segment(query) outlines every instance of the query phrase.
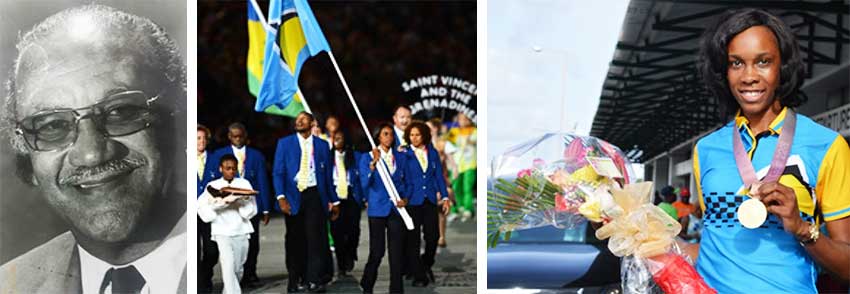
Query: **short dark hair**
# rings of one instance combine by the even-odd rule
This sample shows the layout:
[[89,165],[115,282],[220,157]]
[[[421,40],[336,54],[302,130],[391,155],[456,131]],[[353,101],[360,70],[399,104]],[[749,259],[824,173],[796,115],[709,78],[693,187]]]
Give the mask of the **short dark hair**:
[[244,124],[243,124],[239,122],[232,122],[228,127],[228,134],[231,129],[239,129],[244,133],[242,134],[247,135],[247,130]]
[[726,119],[735,114],[739,106],[728,85],[727,73],[728,59],[728,45],[734,37],[748,28],[756,26],[766,26],[772,31],[778,43],[781,61],[780,78],[780,83],[776,90],[776,97],[782,106],[795,107],[802,105],[807,99],[806,95],[800,90],[805,78],[805,68],[799,52],[799,47],[793,31],[779,18],[761,9],[745,8],[746,9],[730,10],[720,16],[718,22],[707,28],[701,39],[697,62],[697,70],[706,87],[718,100],[722,119]]
[[301,114],[305,115],[310,118],[311,122],[312,121],[316,120],[314,115],[306,111],[302,111],[297,115],[303,115]]
[[222,166],[223,166],[224,162],[229,161],[233,161],[237,163],[238,165],[238,161],[234,154],[229,154],[229,153],[221,156],[219,160],[219,165]]
[[399,104],[394,108],[393,113],[394,116],[400,108],[401,110],[402,108],[408,110],[410,112],[411,110],[407,105],[403,104]]
[[404,131],[404,140],[410,144],[410,134],[412,129],[415,128],[419,131],[425,145],[430,144],[431,142],[431,136],[430,127],[423,122],[418,120],[414,120]]
[[[380,143],[380,135],[381,131],[385,128],[389,128],[391,132],[394,132],[393,127],[390,123],[386,122],[382,122],[374,129],[373,130],[373,139],[378,146]],[[395,136],[393,136],[393,145],[395,142]]]
[[660,192],[661,195],[666,197],[675,195],[675,189],[671,186],[666,186],[662,188]]

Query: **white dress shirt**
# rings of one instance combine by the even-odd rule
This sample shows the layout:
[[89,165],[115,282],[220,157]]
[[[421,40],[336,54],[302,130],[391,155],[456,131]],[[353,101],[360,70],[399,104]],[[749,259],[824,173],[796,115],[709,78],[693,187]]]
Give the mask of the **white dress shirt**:
[[[317,185],[316,171],[315,166],[315,159],[313,147],[313,135],[310,135],[306,138],[302,137],[301,135],[296,133],[295,135],[298,139],[299,145],[301,147],[301,151],[299,154],[297,163],[300,169],[301,161],[301,157],[305,151],[305,149],[308,154],[308,167],[307,174],[308,172],[307,188],[314,187]],[[298,171],[293,178],[295,184],[297,184],[299,179],[298,178],[301,171]],[[276,199],[286,198],[286,196],[282,194],[276,196]]]
[[398,138],[400,142],[399,143],[400,146],[403,146],[409,144],[405,141],[404,136],[404,130],[401,129],[394,125],[393,128],[394,131]]
[[[113,265],[94,256],[78,244],[80,263],[83,294],[98,294],[106,272],[111,268],[122,268],[130,266],[134,266],[146,281],[140,293],[176,293],[180,287],[181,278],[186,268],[186,246],[187,242],[186,231],[186,214],[184,213],[167,237],[158,247],[144,256],[127,264]],[[112,285],[108,285],[103,293],[112,294]]]
[[[198,174],[200,179],[203,179],[203,173],[205,172],[206,164],[206,160],[208,155],[206,150],[205,149],[198,157]],[[200,166],[203,165],[203,168]]]
[[[211,224],[211,230],[212,240],[215,240],[216,236],[233,236],[249,234],[254,232],[250,219],[257,214],[257,207],[253,197],[245,197],[236,201],[232,204],[228,204],[224,202],[224,198],[218,198],[214,197],[205,190],[198,200],[198,214],[202,220]],[[224,178],[219,178],[209,183],[208,186],[218,190],[228,187],[253,190],[252,186],[247,180],[240,178],[234,178],[229,184]]]
[[[245,162],[243,162],[247,160],[246,150],[246,146],[244,144],[241,148],[237,148],[236,146],[231,145],[232,151],[234,155],[237,159],[237,166],[239,167],[237,176],[241,178],[244,178],[244,166]],[[242,159],[242,161],[239,160]]]
[[[308,156],[308,168],[307,173],[308,177],[307,184],[307,188],[314,187],[317,185],[314,150],[313,141],[313,135],[308,136],[307,138],[303,138],[300,134],[296,134],[296,136],[299,140],[299,146],[301,146],[301,152],[307,152]],[[301,171],[299,169],[299,173],[296,173],[295,177],[293,178],[296,183],[298,182],[298,176]],[[301,153],[299,156],[299,161],[298,163],[300,168]]]
[[[379,147],[380,152],[380,156],[381,156],[380,160],[386,163],[389,171],[391,175],[394,175],[396,170],[397,170],[397,165],[396,160],[391,148],[390,151],[385,151],[383,148]],[[392,160],[383,160],[386,158],[390,158]]]
[[424,160],[425,164],[425,168],[423,168],[423,172],[427,171],[428,163],[428,151],[426,145],[422,145],[422,147],[420,148],[412,147],[412,145],[411,145],[417,165],[421,167],[420,158],[421,155]]
[[[334,151],[335,156],[334,157],[335,162],[335,166],[333,174],[333,182],[334,186],[338,186],[339,176],[337,171],[339,170],[335,167],[337,167],[341,164],[344,164],[345,158],[345,153],[344,151],[340,151],[336,150],[338,151]],[[349,185],[351,185],[351,179],[348,175],[348,172],[345,172],[345,174],[346,180]],[[348,168],[352,167],[346,166],[344,167]]]

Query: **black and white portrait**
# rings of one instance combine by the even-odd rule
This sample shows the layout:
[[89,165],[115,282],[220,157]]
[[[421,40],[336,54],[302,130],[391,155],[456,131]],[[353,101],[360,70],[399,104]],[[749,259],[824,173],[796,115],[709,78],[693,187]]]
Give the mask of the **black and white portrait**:
[[186,100],[186,2],[181,1],[72,1],[1,1],[0,9],[0,77],[5,83],[2,99],[0,163],[0,271],[0,293],[184,293],[186,289]]

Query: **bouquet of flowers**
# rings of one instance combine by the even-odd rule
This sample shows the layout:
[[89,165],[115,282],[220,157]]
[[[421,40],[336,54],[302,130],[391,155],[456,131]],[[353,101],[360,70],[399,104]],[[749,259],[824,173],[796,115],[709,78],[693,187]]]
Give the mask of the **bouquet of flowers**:
[[488,192],[488,245],[494,248],[501,239],[509,240],[512,231],[550,225],[568,229],[588,220],[603,225],[595,232],[599,240],[609,239],[608,246],[614,255],[623,257],[621,272],[623,290],[628,293],[656,293],[659,289],[665,293],[717,293],[706,285],[676,245],[675,238],[682,226],[651,203],[653,186],[651,182],[631,183],[632,176],[628,160],[618,148],[600,139],[570,134],[548,134],[511,149],[494,160]]
[[602,208],[612,205],[611,198],[606,191],[614,187],[620,187],[631,180],[631,172],[624,154],[616,147],[604,141],[591,137],[568,134],[548,134],[515,147],[494,160],[488,197],[488,243],[491,247],[496,245],[500,239],[510,239],[511,231],[550,225],[566,228],[580,224],[587,219],[597,222],[603,221]]

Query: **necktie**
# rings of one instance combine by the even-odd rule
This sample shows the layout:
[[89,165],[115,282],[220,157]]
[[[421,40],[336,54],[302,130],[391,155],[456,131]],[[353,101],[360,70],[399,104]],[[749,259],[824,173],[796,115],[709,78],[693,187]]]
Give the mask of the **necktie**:
[[344,154],[338,152],[336,156],[336,160],[337,172],[336,170],[338,180],[337,185],[337,189],[336,191],[339,199],[347,199],[348,193],[348,189],[347,174],[344,161]]
[[414,147],[414,152],[424,173],[427,169],[427,164],[426,151],[421,149],[415,148]]
[[387,164],[389,171],[394,174],[394,173],[396,169],[394,160],[392,152],[388,152],[382,153],[382,157],[383,161]]
[[297,189],[298,187],[299,193],[307,188],[308,180],[308,170],[309,160],[308,156],[309,156],[307,148],[308,147],[309,137],[301,147],[302,152],[300,164],[300,168],[298,174]]
[[203,179],[203,175],[205,168],[205,162],[206,154],[204,153],[198,155],[198,175],[199,179]]
[[112,284],[111,291],[113,293],[140,293],[142,288],[146,282],[145,280],[134,266],[130,266],[123,268],[112,268],[107,271],[102,282],[99,293],[103,294],[108,285]]
[[238,162],[238,168],[239,176],[244,178],[244,169],[245,155],[245,151],[241,151],[243,152],[238,152],[237,156]]

